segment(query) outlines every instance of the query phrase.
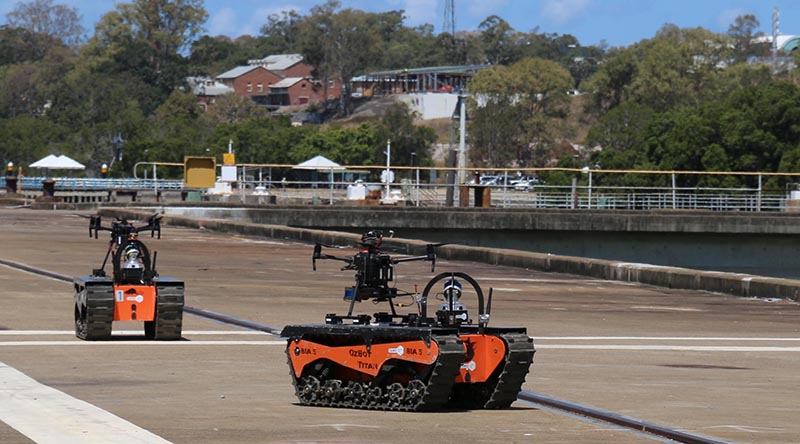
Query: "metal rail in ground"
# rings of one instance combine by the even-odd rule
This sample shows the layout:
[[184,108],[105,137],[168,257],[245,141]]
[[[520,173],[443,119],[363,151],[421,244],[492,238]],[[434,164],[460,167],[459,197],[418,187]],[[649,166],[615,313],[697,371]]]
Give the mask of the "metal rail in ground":
[[[590,418],[615,425],[638,432],[672,440],[679,443],[690,444],[730,444],[730,442],[714,438],[688,433],[602,409],[595,408],[529,391],[521,391],[518,396],[519,400],[546,407],[554,410],[573,414]],[[278,328],[195,307],[184,306],[184,312],[200,317],[243,328],[277,335],[281,334]],[[66,282],[72,282],[72,277],[21,263],[0,258],[0,265]]]
[[[281,328],[279,328],[242,319],[219,313],[209,310],[188,306],[184,306],[183,311],[196,316],[230,325],[267,333],[274,335],[280,335]],[[8,267],[66,282],[72,283],[73,277],[42,269],[33,266],[4,259],[0,259],[0,265],[4,265]]]
[[691,444],[731,444],[727,441],[680,431],[632,417],[601,409],[595,408],[529,391],[521,391],[518,395],[518,399],[553,409],[591,418],[648,434],[666,438],[680,443]]

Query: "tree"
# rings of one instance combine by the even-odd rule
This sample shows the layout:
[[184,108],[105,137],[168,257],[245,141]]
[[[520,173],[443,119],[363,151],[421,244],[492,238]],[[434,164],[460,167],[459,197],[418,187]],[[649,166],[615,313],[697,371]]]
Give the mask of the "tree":
[[514,49],[513,38],[513,28],[505,20],[495,15],[491,15],[478,25],[481,32],[481,39],[487,62],[492,65],[503,64],[508,64],[513,61],[513,53]]
[[136,0],[131,3],[117,3],[117,9],[104,15],[96,27],[95,34],[87,51],[95,60],[94,65],[104,65],[112,71],[131,70],[150,84],[159,87],[167,95],[176,86],[180,85],[188,72],[181,54],[200,33],[207,16],[202,0]]
[[297,52],[299,48],[300,28],[302,21],[305,19],[294,10],[289,10],[274,14],[269,15],[266,23],[261,29],[261,34],[269,48],[269,53],[276,54]]
[[606,112],[628,100],[632,100],[657,111],[665,111],[675,107],[695,106],[703,100],[711,97],[715,80],[723,72],[732,56],[732,51],[723,36],[701,29],[682,29],[670,24],[663,26],[653,39],[645,40],[622,50],[610,51],[604,62],[590,81],[587,89],[594,91],[591,110],[600,113]]
[[25,115],[21,115],[10,119],[0,119],[0,158],[5,162],[12,161],[17,165],[27,165],[48,154],[55,152],[62,152],[65,138],[69,131],[65,128],[50,121]]
[[131,3],[124,3],[117,5],[124,22],[129,25],[134,38],[146,41],[157,56],[181,53],[199,35],[208,16],[203,6],[203,0],[136,0]]
[[612,110],[605,115],[591,128],[586,140],[586,144],[591,147],[598,146],[603,149],[594,160],[604,169],[619,169],[634,168],[640,165],[640,160],[634,160],[629,156],[621,160],[615,157],[623,153],[634,153],[639,156],[644,153],[647,129],[654,114],[652,110],[634,102],[628,102]]
[[4,25],[0,27],[0,65],[39,61],[46,57],[49,52],[56,52],[61,45],[58,40],[51,36],[44,34],[38,33],[22,28],[14,28]]
[[436,139],[435,131],[428,127],[416,125],[415,120],[418,116],[405,102],[396,102],[389,108],[376,128],[377,143],[373,150],[372,163],[377,164],[386,159],[384,153],[386,140],[391,141],[392,164],[411,166],[412,153],[414,153],[415,165],[432,165],[430,148]]
[[265,115],[266,111],[262,108],[257,106],[250,98],[231,93],[217,97],[215,103],[207,110],[207,117],[212,124],[233,123],[240,122],[252,117],[259,117]]
[[733,40],[735,57],[739,61],[744,61],[749,57],[755,55],[762,55],[757,53],[759,45],[754,44],[754,40],[758,37],[764,36],[762,32],[755,33],[760,24],[755,15],[749,14],[737,16],[734,22],[728,27],[727,35]]
[[191,75],[211,75],[223,72],[231,66],[230,60],[239,52],[239,46],[226,36],[221,36],[211,37],[206,35],[193,42],[191,48],[189,59],[190,66],[189,70]]
[[[382,38],[381,31],[385,31],[380,20],[375,20],[374,15],[359,10],[347,9],[336,12],[341,3],[334,0],[330,0],[326,3],[312,8],[310,16],[303,22],[301,47],[308,62],[316,67],[326,88],[330,78],[335,78],[343,85],[349,85],[350,79],[372,66],[380,57]],[[350,96],[348,91],[344,89],[341,99],[341,111],[349,115]]]
[[298,163],[316,155],[323,155],[337,162],[350,165],[369,165],[375,163],[375,148],[379,143],[374,130],[370,125],[363,124],[355,128],[331,128],[327,130],[307,133],[305,137],[291,149],[289,155],[292,163]]
[[81,18],[76,9],[65,5],[53,4],[53,0],[31,0],[17,3],[14,9],[6,15],[7,21],[10,26],[25,29],[37,34],[44,34],[59,40],[64,44],[74,48],[83,42],[85,31],[81,24]]
[[557,142],[556,137],[567,113],[568,98],[567,93],[573,86],[573,80],[568,71],[554,62],[542,59],[526,58],[509,67],[497,66],[480,71],[473,79],[469,86],[475,98],[471,101],[472,120],[470,124],[471,145],[475,160],[489,166],[500,166],[508,163],[493,163],[510,158],[520,166],[544,166],[549,160],[545,154]]

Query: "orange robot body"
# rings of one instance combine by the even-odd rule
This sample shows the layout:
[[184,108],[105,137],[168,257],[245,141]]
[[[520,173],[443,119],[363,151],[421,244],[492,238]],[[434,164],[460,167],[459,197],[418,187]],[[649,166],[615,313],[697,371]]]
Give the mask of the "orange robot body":
[[155,286],[141,285],[114,285],[114,321],[151,321],[155,319],[156,307],[156,290]]
[[505,359],[506,351],[506,347],[503,341],[499,337],[486,335],[474,334],[467,334],[459,336],[465,347],[465,360],[461,365],[459,374],[456,378],[456,383],[479,383],[486,382]]

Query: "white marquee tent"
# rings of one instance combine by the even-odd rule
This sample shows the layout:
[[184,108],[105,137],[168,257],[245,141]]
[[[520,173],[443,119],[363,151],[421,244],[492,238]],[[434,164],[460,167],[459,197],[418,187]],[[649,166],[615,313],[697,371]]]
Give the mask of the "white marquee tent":
[[51,154],[29,165],[32,168],[38,168],[48,170],[81,170],[86,169],[84,165],[65,155],[56,156]]

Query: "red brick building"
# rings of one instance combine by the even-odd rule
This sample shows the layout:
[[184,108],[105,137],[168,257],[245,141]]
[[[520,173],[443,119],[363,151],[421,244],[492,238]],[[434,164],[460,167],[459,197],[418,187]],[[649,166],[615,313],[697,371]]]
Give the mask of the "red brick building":
[[334,100],[339,98],[341,94],[341,86],[334,81],[328,82],[327,92],[322,82],[313,77],[314,68],[304,63],[302,55],[296,54],[271,55],[263,59],[249,60],[248,65],[237,67],[218,76],[217,80],[229,87],[238,95],[250,97],[256,104],[277,108],[284,106],[299,106],[322,103],[326,100]]
[[268,70],[262,66],[240,66],[222,74],[216,77],[221,83],[230,88],[238,95],[252,97],[269,95],[269,89],[271,85],[282,80],[282,77]]

